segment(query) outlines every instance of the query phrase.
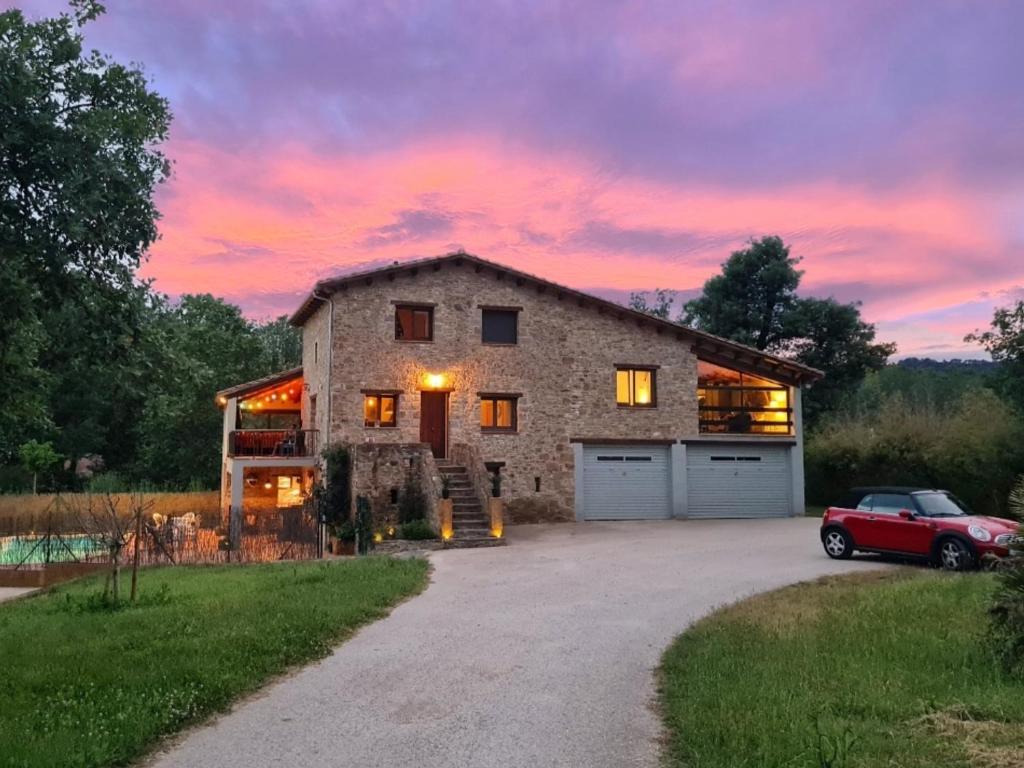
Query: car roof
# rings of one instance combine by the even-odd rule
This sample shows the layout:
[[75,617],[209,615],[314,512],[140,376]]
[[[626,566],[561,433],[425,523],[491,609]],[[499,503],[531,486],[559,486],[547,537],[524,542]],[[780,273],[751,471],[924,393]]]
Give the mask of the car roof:
[[865,495],[871,493],[891,493],[910,494],[924,492],[928,492],[949,493],[940,489],[911,486],[868,486],[866,487],[857,487],[850,490],[850,495],[857,494]]

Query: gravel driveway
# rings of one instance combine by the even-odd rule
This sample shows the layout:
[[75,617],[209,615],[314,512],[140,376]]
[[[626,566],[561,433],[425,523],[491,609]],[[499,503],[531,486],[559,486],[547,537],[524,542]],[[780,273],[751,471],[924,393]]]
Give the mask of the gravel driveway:
[[657,766],[659,722],[651,707],[655,693],[652,673],[668,643],[695,619],[748,594],[819,576],[878,567],[877,560],[834,562],[824,556],[817,538],[818,519],[753,521],[683,521],[636,523],[596,523],[519,527],[510,532],[510,547],[483,550],[450,550],[433,554],[433,582],[425,593],[398,607],[389,617],[360,631],[327,659],[281,681],[208,726],[196,729],[151,762],[161,768],[296,766],[514,767],[587,766]]

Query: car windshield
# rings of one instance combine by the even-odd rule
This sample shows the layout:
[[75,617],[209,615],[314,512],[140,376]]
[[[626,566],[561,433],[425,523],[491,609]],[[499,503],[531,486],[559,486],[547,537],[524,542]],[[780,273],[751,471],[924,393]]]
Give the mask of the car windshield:
[[958,500],[954,497],[944,493],[933,492],[929,493],[915,493],[914,497],[923,515],[930,517],[947,517],[964,516],[972,513]]

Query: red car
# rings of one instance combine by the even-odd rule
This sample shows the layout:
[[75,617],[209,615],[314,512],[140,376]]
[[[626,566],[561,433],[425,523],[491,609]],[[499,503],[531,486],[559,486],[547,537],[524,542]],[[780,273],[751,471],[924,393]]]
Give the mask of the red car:
[[1016,534],[1017,524],[1011,520],[974,515],[954,495],[942,490],[895,487],[855,488],[842,505],[826,509],[822,519],[821,539],[828,557],[847,560],[856,551],[883,553],[927,559],[945,569],[959,571],[977,567],[986,553],[1002,557],[1007,555],[1010,542]]

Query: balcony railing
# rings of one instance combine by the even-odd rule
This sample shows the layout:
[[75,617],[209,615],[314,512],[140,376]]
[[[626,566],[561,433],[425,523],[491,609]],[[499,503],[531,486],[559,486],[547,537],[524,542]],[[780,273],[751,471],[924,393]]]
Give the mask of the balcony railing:
[[279,457],[283,458],[310,457],[317,455],[318,447],[318,430],[291,430],[252,429],[248,430],[235,430],[229,433],[228,452],[229,457]]

